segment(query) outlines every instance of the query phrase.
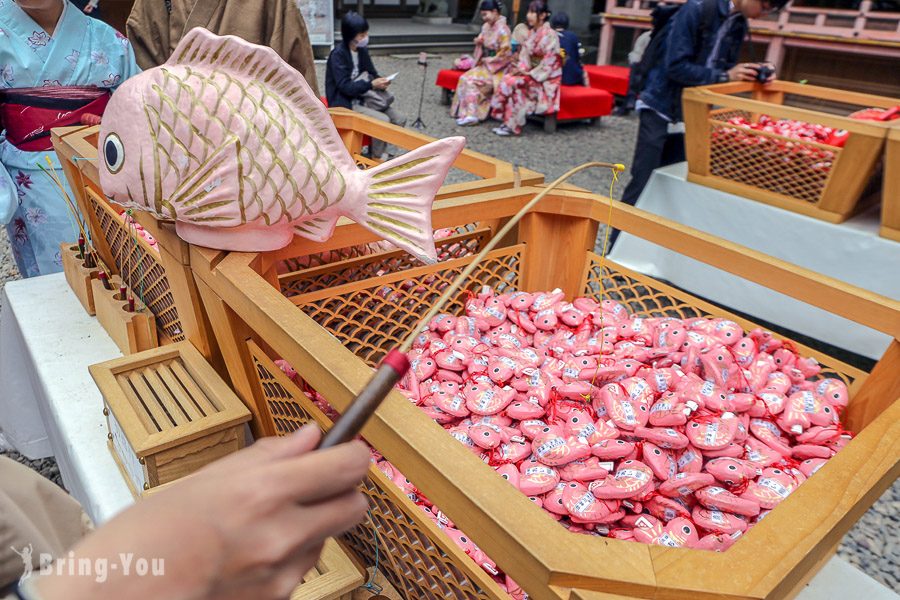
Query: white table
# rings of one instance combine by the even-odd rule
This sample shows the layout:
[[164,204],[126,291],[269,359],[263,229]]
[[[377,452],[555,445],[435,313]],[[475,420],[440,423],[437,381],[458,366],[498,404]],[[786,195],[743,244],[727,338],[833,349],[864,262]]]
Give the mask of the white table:
[[[900,299],[900,243],[879,237],[877,207],[840,224],[832,224],[686,181],[686,162],[656,170],[637,203],[638,208],[891,298]],[[641,273],[667,280],[689,292],[794,331],[874,359],[879,359],[889,343],[888,336],[724,272],[623,232],[610,255],[611,260]]]
[[[7,381],[5,371],[1,372],[5,398],[11,391],[20,402],[28,402],[39,409],[28,417],[43,421],[65,485],[97,523],[105,521],[134,501],[106,443],[106,429],[101,396],[88,372],[89,365],[122,355],[94,318],[88,317],[60,274],[8,283],[4,289],[0,336],[4,355],[14,351],[21,356],[19,377]],[[834,556],[798,596],[797,600],[832,600],[836,598],[864,598],[868,600],[900,600],[899,596],[841,559]],[[0,429],[5,429],[9,411],[0,401]],[[52,311],[40,302],[38,298],[54,298]],[[12,337],[13,330],[21,333],[17,339]],[[9,360],[0,354],[0,363]]]
[[64,484],[95,522],[104,522],[134,501],[132,496],[107,446],[107,430],[102,410],[102,397],[88,371],[89,365],[119,357],[121,353],[94,317],[88,315],[68,286],[63,273],[23,280],[8,282],[3,289],[0,317],[0,429],[16,449],[32,458],[55,455]]

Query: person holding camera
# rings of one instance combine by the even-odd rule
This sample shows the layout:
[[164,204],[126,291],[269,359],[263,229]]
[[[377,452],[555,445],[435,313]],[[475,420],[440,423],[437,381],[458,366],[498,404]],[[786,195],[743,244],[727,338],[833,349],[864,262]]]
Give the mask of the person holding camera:
[[623,194],[622,201],[634,206],[654,169],[685,160],[681,97],[683,88],[732,81],[758,81],[765,84],[776,78],[772,65],[757,63],[737,63],[743,41],[748,35],[748,19],[754,19],[782,8],[788,0],[689,0],[679,7],[667,7],[664,25],[655,17],[653,37],[642,59],[641,66],[645,71],[636,108],[639,112],[640,124],[631,171],[631,180]]

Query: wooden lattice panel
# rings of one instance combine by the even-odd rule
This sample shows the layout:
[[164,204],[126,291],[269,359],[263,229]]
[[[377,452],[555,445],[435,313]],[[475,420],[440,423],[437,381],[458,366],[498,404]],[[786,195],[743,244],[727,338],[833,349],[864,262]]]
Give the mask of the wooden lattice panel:
[[[337,287],[292,298],[309,316],[330,332],[370,366],[377,364],[389,349],[399,344],[418,323],[422,316],[460,272],[472,261],[471,256],[426,267],[421,267],[362,282]],[[476,290],[486,284],[498,292],[518,290],[522,245],[516,245],[489,253],[485,259],[475,270],[466,286],[467,290]],[[462,292],[448,304],[444,312],[457,313],[462,310],[466,292]]]
[[[463,556],[427,517],[422,516],[421,510],[373,465],[361,490],[369,497],[370,519],[344,535],[344,541],[368,567],[373,567],[377,549],[379,568],[391,584],[409,600],[452,598],[466,600],[496,600],[507,598],[474,562]],[[262,394],[266,402],[277,435],[286,435],[313,421],[323,428],[330,428],[331,422],[296,384],[290,380],[252,340],[248,345]],[[475,579],[482,581],[486,590],[479,586]]]
[[826,185],[834,163],[841,152],[840,148],[807,141],[788,139],[783,137],[729,124],[718,116],[710,121],[710,174],[739,183],[752,186],[815,204],[819,202]]
[[105,239],[109,247],[119,273],[122,278],[133,291],[153,313],[158,327],[174,342],[183,341],[185,337],[175,304],[164,269],[156,252],[145,246],[142,240],[135,240],[129,233],[123,221],[108,204],[100,200],[92,193],[88,193],[87,197]]
[[[331,264],[343,260],[361,257],[372,254],[371,244],[362,244],[337,249],[322,253],[287,258],[280,261],[277,268],[278,273],[289,274],[302,271],[311,268]],[[454,228],[454,234],[464,234],[478,229],[476,223]]]
[[[625,306],[633,315],[646,318],[655,317],[672,317],[682,319],[688,319],[702,317],[720,317],[733,320],[747,329],[755,325],[729,312],[711,305],[699,306],[697,299],[646,276],[630,270],[608,260],[602,261],[600,256],[588,252],[588,271],[583,294],[596,300],[609,299],[614,300]],[[854,377],[835,364],[831,364],[821,355],[816,356],[822,366],[821,377],[835,377],[842,380],[849,386],[853,383]]]
[[[280,276],[281,292],[288,297],[305,294],[379,276],[384,274],[405,271],[421,266],[420,262],[407,252],[400,250],[377,252],[366,254],[364,250],[368,246],[358,246],[345,249],[350,256],[345,259],[330,263],[322,263],[317,266]],[[475,254],[479,251],[490,235],[490,229],[483,228],[455,235],[436,241],[437,255],[442,262]]]

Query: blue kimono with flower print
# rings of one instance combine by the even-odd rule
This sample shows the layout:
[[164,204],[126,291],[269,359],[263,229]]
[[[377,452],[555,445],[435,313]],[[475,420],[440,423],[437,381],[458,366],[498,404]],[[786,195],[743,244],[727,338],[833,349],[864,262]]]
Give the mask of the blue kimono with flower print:
[[[0,88],[21,88],[45,86],[93,85],[114,89],[124,80],[139,72],[128,40],[106,24],[87,16],[66,0],[61,17],[51,37],[12,0],[0,0]],[[55,183],[40,168],[53,169],[72,197],[58,159],[53,151],[28,152],[20,150],[6,140],[4,133],[0,134],[0,223],[6,224],[14,256],[20,272],[25,277],[61,271],[60,243],[76,241],[77,227]]]

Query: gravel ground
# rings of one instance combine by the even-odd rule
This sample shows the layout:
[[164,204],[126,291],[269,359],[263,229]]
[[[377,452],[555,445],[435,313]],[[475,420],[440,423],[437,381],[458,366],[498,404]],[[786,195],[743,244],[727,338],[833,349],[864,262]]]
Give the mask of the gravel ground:
[[[469,148],[542,172],[552,181],[571,167],[590,160],[630,163],[637,126],[635,118],[607,117],[598,129],[582,124],[563,124],[555,134],[545,134],[539,124],[529,124],[520,138],[500,138],[491,133],[492,123],[466,128],[457,127],[448,114],[448,108],[439,104],[440,95],[433,83],[436,70],[450,64],[450,56],[430,59],[421,116],[426,125],[425,133],[435,137],[466,135]],[[896,482],[873,506],[846,536],[838,550],[839,555],[895,591],[900,590],[900,482]],[[401,72],[392,88],[399,109],[413,121],[416,117],[422,70],[413,59],[377,56],[375,60],[382,73]],[[19,274],[11,258],[5,228],[0,228],[0,290],[6,281],[18,278]],[[0,452],[31,467],[61,486],[59,471],[53,458],[31,462],[14,452],[5,452],[0,447]],[[573,184],[606,194],[609,186],[609,173],[598,170],[580,174],[572,180]],[[618,198],[628,179],[627,174],[622,177],[613,195]],[[319,81],[324,85],[324,65],[319,65]]]

